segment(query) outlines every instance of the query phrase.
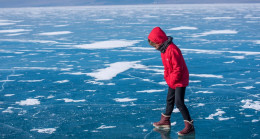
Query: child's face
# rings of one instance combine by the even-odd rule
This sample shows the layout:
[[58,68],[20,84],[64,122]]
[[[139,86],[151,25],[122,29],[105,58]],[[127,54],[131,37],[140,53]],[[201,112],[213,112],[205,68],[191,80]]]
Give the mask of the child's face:
[[149,44],[155,48],[156,49],[157,49],[161,46],[158,44],[154,43],[150,41],[149,40]]

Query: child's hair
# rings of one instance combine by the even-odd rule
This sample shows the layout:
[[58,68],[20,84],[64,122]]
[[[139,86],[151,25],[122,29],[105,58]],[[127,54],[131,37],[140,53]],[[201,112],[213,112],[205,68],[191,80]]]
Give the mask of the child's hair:
[[149,44],[153,46],[157,44],[151,41],[150,40],[149,38],[148,40]]

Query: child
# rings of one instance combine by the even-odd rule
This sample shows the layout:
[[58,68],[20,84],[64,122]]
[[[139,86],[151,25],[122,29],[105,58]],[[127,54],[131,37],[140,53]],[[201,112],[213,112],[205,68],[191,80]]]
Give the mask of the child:
[[148,41],[150,45],[161,52],[161,56],[164,67],[164,78],[169,87],[168,90],[166,110],[166,112],[161,114],[161,120],[158,122],[153,123],[153,125],[157,128],[162,128],[169,129],[170,127],[170,118],[175,104],[183,116],[185,127],[182,131],[178,132],[178,135],[182,136],[190,134],[195,133],[195,130],[193,124],[193,119],[192,121],[188,110],[184,103],[184,99],[186,86],[188,86],[189,80],[189,73],[185,62],[181,52],[180,50],[172,41],[173,38],[169,36],[166,36],[165,32],[159,27],[155,27],[151,32],[148,37]]

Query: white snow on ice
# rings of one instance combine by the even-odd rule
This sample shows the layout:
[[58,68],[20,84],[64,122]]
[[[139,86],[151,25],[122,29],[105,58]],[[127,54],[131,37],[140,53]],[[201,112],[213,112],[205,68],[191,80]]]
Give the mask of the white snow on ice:
[[246,87],[241,87],[247,90],[255,88],[256,87],[250,86],[244,86]]
[[220,109],[216,109],[217,112],[213,114],[211,114],[207,117],[204,119],[214,119],[214,117],[219,116],[219,117],[223,115],[224,114],[226,113]]
[[166,91],[164,90],[145,90],[141,91],[137,91],[135,92],[142,93],[148,93],[161,92]]
[[44,128],[40,129],[32,129],[29,131],[36,131],[40,133],[53,134],[56,130],[56,128]]
[[79,100],[75,100],[67,98],[62,98],[64,99],[55,99],[58,100],[64,100],[66,103],[71,102],[85,102],[86,100],[85,99]]
[[16,102],[16,104],[23,105],[39,105],[40,103],[41,102],[37,99],[28,99],[24,100],[19,101],[21,102]]
[[172,122],[171,125],[171,126],[175,126],[176,124],[176,122]]
[[168,29],[169,30],[194,30],[199,29],[195,27],[183,26],[179,26],[181,27],[177,27]]
[[197,93],[215,93],[211,91],[196,91],[198,92],[194,92]]
[[30,43],[50,43],[54,44],[59,43],[55,41],[43,40],[30,40],[16,39],[0,39],[0,41],[15,42]]
[[127,102],[136,101],[138,99],[134,98],[130,98],[126,97],[128,98],[115,98],[114,100],[117,102]]
[[189,76],[195,77],[199,77],[212,78],[223,78],[223,75],[219,75],[207,74],[189,74]]
[[14,107],[9,107],[5,110],[1,112],[4,113],[13,113],[12,109],[14,109]]
[[14,94],[6,94],[3,96],[10,97],[16,95]]
[[41,82],[45,80],[43,79],[39,80],[20,80],[17,82],[31,82],[29,83],[36,82]]
[[[217,54],[228,53],[237,54],[252,55],[260,55],[260,52],[244,51],[225,51],[215,50],[211,50],[195,49],[181,49],[181,51],[190,53],[205,54]],[[240,59],[245,57],[239,56],[229,56],[231,57],[239,59]]]
[[63,80],[54,82],[55,83],[66,83],[70,81],[68,80]]
[[102,125],[96,129],[105,129],[112,128],[116,128],[116,126],[111,126]]
[[70,34],[73,32],[67,31],[60,31],[56,32],[49,32],[39,33],[39,35],[44,36],[50,36],[59,35]]
[[237,34],[238,32],[234,30],[212,30],[210,31],[205,32],[198,34],[194,34],[193,37],[198,37],[211,35],[222,34]]
[[250,99],[248,99],[240,101],[245,104],[244,105],[240,107],[244,108],[253,109],[259,111],[260,111],[260,101],[254,101]]
[[101,22],[108,21],[112,21],[114,19],[97,19],[93,21]]
[[13,67],[14,69],[19,70],[58,70],[58,68],[56,67]]
[[117,76],[117,74],[121,73],[129,69],[134,67],[137,62],[118,62],[110,64],[109,65],[108,63],[109,67],[103,69],[99,69],[96,71],[91,73],[87,73],[87,75],[93,77],[97,79],[95,80],[108,80],[112,79],[112,78]]
[[206,17],[202,19],[210,20],[221,19],[234,19],[236,17]]
[[6,22],[2,23],[4,22],[1,23],[0,21],[0,26],[1,26],[14,25],[16,23],[10,23]]
[[22,29],[11,29],[9,30],[0,30],[0,33],[12,33],[23,32],[27,32],[32,30]]
[[84,49],[110,49],[123,47],[134,46],[135,44],[140,42],[140,40],[107,40],[109,41],[104,41],[96,42],[89,44],[74,45],[74,47]]

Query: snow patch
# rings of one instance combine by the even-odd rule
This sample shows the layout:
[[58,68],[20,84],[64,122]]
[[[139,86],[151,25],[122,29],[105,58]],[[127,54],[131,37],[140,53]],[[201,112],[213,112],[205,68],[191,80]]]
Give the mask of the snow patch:
[[56,130],[56,128],[44,128],[40,129],[32,129],[29,131],[36,131],[40,133],[53,134]]
[[40,79],[42,80],[20,80],[17,82],[30,82],[28,83],[37,82],[41,82],[45,79]]
[[256,44],[260,44],[260,40],[256,40],[255,42]]
[[205,32],[198,34],[193,35],[193,37],[198,37],[211,35],[224,34],[237,34],[238,32],[234,30],[210,30],[212,31]]
[[169,30],[194,30],[199,29],[195,27],[183,26],[179,26],[181,27],[177,27],[168,29]]
[[102,125],[96,129],[105,129],[112,128],[116,128],[116,126],[111,126]]
[[109,49],[118,48],[131,46],[135,45],[135,44],[140,42],[140,40],[107,40],[109,41],[104,41],[96,42],[89,44],[74,45],[74,47],[84,49]]
[[30,43],[50,43],[54,44],[59,43],[55,41],[43,40],[29,40],[15,39],[0,39],[0,41],[15,42]]
[[245,59],[245,56],[229,56],[227,57],[238,59]]
[[0,21],[0,26],[1,26],[14,25],[16,23],[1,23]]
[[241,87],[247,90],[255,88],[256,87],[250,86],[244,86],[246,87]]
[[141,91],[137,91],[135,92],[142,93],[148,93],[161,92],[166,91],[164,90],[145,90]]
[[198,92],[194,92],[197,93],[215,93],[211,91],[196,91]]
[[117,76],[117,74],[121,73],[135,66],[136,62],[117,62],[115,63],[109,64],[109,67],[102,69],[97,70],[96,72],[88,73],[86,74],[89,76],[96,78],[96,80],[108,80],[112,79],[112,78]]
[[23,100],[19,102],[16,102],[16,104],[23,105],[39,105],[40,103],[41,102],[37,99],[25,99],[27,100]]
[[234,17],[206,17],[202,19],[210,20],[221,19],[234,19]]
[[67,98],[62,98],[64,99],[55,99],[58,100],[64,100],[66,103],[71,102],[85,102],[86,100],[85,99],[79,100],[75,100]]
[[8,97],[16,95],[14,94],[5,94],[4,96]]
[[216,109],[217,112],[213,114],[211,114],[207,117],[204,119],[214,119],[215,116],[221,116],[226,113],[220,109]]
[[260,101],[254,101],[250,99],[248,99],[240,101],[245,104],[244,105],[240,107],[244,108],[253,109],[259,111],[260,111]]
[[108,21],[112,21],[114,19],[97,19],[93,21],[101,22]]
[[176,122],[172,122],[171,125],[171,126],[175,126],[177,123]]
[[68,80],[63,80],[54,82],[55,83],[66,83],[70,81]]
[[212,78],[223,78],[223,75],[219,75],[207,74],[188,74],[191,76],[195,77],[199,77]]
[[5,110],[1,112],[4,113],[13,113],[12,109],[15,107],[9,107]]
[[14,69],[19,70],[58,70],[58,68],[56,67],[13,67]]
[[24,32],[30,31],[32,30],[20,29],[12,29],[8,30],[0,30],[0,33],[11,33]]
[[224,117],[226,118],[222,117],[218,117],[218,120],[221,121],[232,119],[236,118],[234,117]]
[[73,32],[67,31],[60,31],[56,32],[49,32],[39,33],[39,35],[44,36],[50,36],[59,35],[70,34]]
[[136,101],[138,99],[134,98],[115,98],[114,100],[117,102],[127,102]]

